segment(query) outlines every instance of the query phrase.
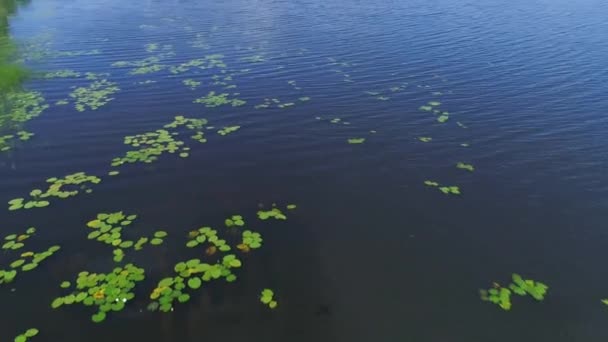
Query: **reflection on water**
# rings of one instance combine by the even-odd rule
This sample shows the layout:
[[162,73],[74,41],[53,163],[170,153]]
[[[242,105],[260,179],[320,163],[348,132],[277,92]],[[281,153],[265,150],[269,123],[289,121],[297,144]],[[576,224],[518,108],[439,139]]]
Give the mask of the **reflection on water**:
[[[599,1],[538,3],[516,2],[506,9],[501,2],[372,2],[316,1],[197,2],[52,0],[30,2],[1,1],[0,95],[0,181],[3,252],[0,258],[0,300],[7,309],[0,319],[1,340],[39,331],[32,341],[128,341],[197,341],[204,339],[271,341],[534,341],[602,341],[608,336],[605,305],[607,276],[600,272],[607,237],[602,228],[608,203],[606,138],[606,42],[603,35],[608,7]],[[33,73],[24,83],[21,61]]]

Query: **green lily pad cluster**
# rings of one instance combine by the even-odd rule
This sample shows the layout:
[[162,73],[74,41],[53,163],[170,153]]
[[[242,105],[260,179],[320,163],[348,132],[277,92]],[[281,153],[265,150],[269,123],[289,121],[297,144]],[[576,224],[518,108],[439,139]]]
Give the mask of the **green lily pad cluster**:
[[159,49],[159,44],[157,43],[149,43],[145,45],[145,50],[150,53],[154,52]]
[[449,118],[449,112],[440,110],[439,107],[441,104],[441,102],[435,101],[430,101],[425,105],[419,107],[419,110],[423,111],[432,112],[438,115],[437,120],[438,122],[442,123],[446,122]]
[[275,309],[278,305],[277,301],[274,298],[274,291],[270,289],[263,289],[260,295],[260,302],[266,305],[271,309]]
[[160,64],[161,60],[174,55],[174,52],[170,51],[171,46],[167,45],[162,48],[166,51],[155,56],[151,56],[140,60],[130,61],[119,61],[111,64],[112,67],[124,68],[125,67],[132,67],[128,74],[135,75],[142,75],[157,72],[166,69],[167,65]]
[[226,252],[231,250],[231,248],[224,239],[220,239],[217,234],[217,231],[209,227],[202,227],[197,230],[191,231],[189,234],[189,239],[186,244],[187,247],[192,248],[196,247],[201,244],[208,242],[222,252]]
[[131,264],[127,264],[122,267],[117,267],[111,272],[106,274],[92,273],[85,271],[79,273],[76,282],[75,288],[72,293],[62,297],[58,297],[51,303],[51,307],[55,309],[65,305],[81,304],[87,306],[97,306],[97,312],[91,316],[91,320],[96,323],[100,323],[106,319],[107,314],[113,311],[117,312],[123,310],[127,301],[132,300],[135,296],[133,290],[138,282],[144,281],[145,277],[144,269]]
[[461,194],[460,189],[458,186],[440,186],[440,183],[433,181],[427,180],[423,182],[425,183],[424,184],[431,187],[435,187],[443,193],[446,194],[456,195],[460,195]]
[[182,81],[183,84],[187,86],[192,90],[196,90],[202,83],[200,81],[196,81],[192,79],[186,79]]
[[472,172],[474,171],[474,166],[470,164],[467,164],[462,162],[458,162],[456,165],[457,168],[466,170]]
[[424,143],[432,141],[432,137],[420,137],[418,139],[422,142],[426,142]]
[[537,301],[542,301],[547,293],[548,286],[540,282],[528,279],[524,280],[519,274],[512,274],[512,282],[506,287],[502,287],[497,284],[493,288],[486,290],[480,290],[480,295],[482,300],[491,302],[498,305],[504,310],[511,310],[511,294],[514,293],[520,296],[524,296],[529,295]]
[[231,227],[236,226],[240,227],[244,226],[245,223],[243,217],[240,215],[234,215],[227,219],[226,218],[225,223],[226,227]]
[[45,192],[39,189],[35,189],[30,192],[30,197],[29,201],[24,198],[17,198],[9,201],[9,210],[28,209],[39,207],[46,207],[51,203],[47,200],[52,197],[63,199],[78,195],[83,190],[88,193],[92,192],[92,189],[87,186],[90,184],[97,184],[101,182],[101,179],[95,176],[89,175],[83,172],[80,172],[68,175],[63,178],[57,178],[55,177],[47,179],[47,183],[51,183]]
[[229,75],[213,75],[212,78],[213,82],[212,84],[216,86],[225,86],[224,89],[231,89],[236,88],[236,85],[231,85],[228,81],[233,81],[233,77],[230,73]]
[[185,303],[190,299],[190,295],[184,291],[188,288],[194,290],[198,289],[206,282],[223,278],[228,282],[233,282],[238,278],[232,273],[232,269],[241,267],[241,261],[233,254],[224,256],[222,260],[214,264],[202,263],[200,259],[192,259],[185,262],[180,262],[174,266],[174,270],[178,275],[162,279],[151,293],[150,297],[153,301],[148,307],[149,310],[154,311],[159,310],[163,312],[168,312],[173,310],[173,302],[176,300],[181,303]]
[[103,79],[91,83],[88,87],[79,87],[73,90],[69,95],[71,97],[75,100],[75,107],[77,111],[81,112],[85,111],[87,107],[92,110],[95,110],[115,99],[110,96],[120,90],[120,88],[116,86],[116,83]]
[[55,102],[55,105],[58,106],[68,105],[69,103],[70,102],[66,99],[61,99],[63,100],[59,100]]
[[16,337],[15,336],[14,342],[25,342],[29,339],[39,334],[39,330],[35,328],[31,328],[27,330],[22,334],[21,334]]
[[[10,270],[0,269],[0,284],[12,282],[17,275],[18,269],[24,272],[30,271],[36,268],[45,260],[53,255],[60,250],[60,246],[51,246],[46,251],[40,252],[27,251],[20,254],[20,256],[9,264]],[[12,234],[5,237],[5,242],[2,248],[8,252],[11,252],[25,247],[24,241],[37,231],[32,227],[27,229],[25,234]]]
[[347,140],[349,144],[360,144],[364,143],[366,139],[364,138],[350,138]]
[[306,96],[304,97],[299,97],[298,100],[302,102],[306,102],[310,100],[310,97]]
[[48,79],[57,78],[77,78],[81,76],[81,74],[72,70],[66,69],[62,70],[58,70],[53,72],[47,72],[44,76],[44,78]]
[[168,234],[164,231],[156,231],[152,237],[141,237],[136,241],[123,239],[122,232],[123,228],[127,227],[132,224],[138,215],[127,215],[120,211],[111,213],[101,213],[97,215],[96,219],[89,221],[86,225],[93,230],[88,235],[88,239],[98,241],[116,247],[113,252],[115,262],[121,262],[125,256],[124,249],[133,249],[137,251],[141,250],[148,242],[152,245],[159,245],[163,243],[165,238]]
[[[237,107],[246,104],[246,101],[241,100],[236,98],[229,98],[230,94],[226,93],[216,94],[215,91],[210,91],[206,96],[198,98],[193,101],[195,103],[205,104],[205,106],[211,108],[220,106],[225,105],[230,105],[233,107]],[[234,96],[238,95],[238,93],[231,94]]]
[[242,245],[244,245],[251,249],[257,249],[261,247],[262,245],[263,239],[260,233],[251,231],[249,230],[245,230],[242,234]]
[[262,220],[266,220],[270,218],[273,218],[279,220],[286,220],[287,216],[283,214],[283,212],[279,209],[275,207],[274,207],[270,210],[265,211],[260,209],[257,213],[258,218]]
[[240,126],[226,126],[228,127],[224,127],[216,132],[220,135],[224,136],[231,133],[235,132],[240,129]]
[[173,66],[169,69],[172,74],[178,74],[186,72],[195,67],[200,69],[221,68],[226,68],[226,64],[224,63],[222,59],[224,56],[220,54],[211,54],[213,55],[208,55],[203,58],[193,59],[187,62],[179,64],[178,66]]
[[147,163],[151,163],[157,160],[159,156],[166,152],[171,153],[180,152],[184,153],[190,149],[183,146],[185,142],[174,139],[174,136],[178,135],[178,133],[161,129],[151,132],[149,132],[132,136],[126,136],[123,143],[139,149],[129,151],[122,157],[117,157],[112,160],[112,166],[119,166],[128,163],[135,163],[140,162]]
[[[13,140],[14,142],[15,135],[11,134],[8,135],[0,136],[0,152],[10,151],[9,150],[13,147],[12,144]],[[28,132],[23,130],[21,131],[16,132],[17,138],[22,141],[28,141],[33,135],[34,137],[34,133]]]
[[182,116],[175,116],[174,121],[164,126],[166,128],[177,128],[181,126],[184,126],[189,129],[195,131],[195,135],[191,136],[192,139],[202,143],[208,142],[204,136],[203,127],[209,122],[205,119],[189,118]]
[[7,235],[4,239],[6,241],[2,246],[2,250],[16,250],[24,247],[24,241],[31,237],[36,231],[35,227],[31,227],[26,230],[26,232],[22,234],[11,234]]
[[7,114],[0,115],[0,127],[4,128],[13,125],[26,122],[38,116],[49,107],[41,93],[37,92],[16,91],[14,92],[10,92],[5,95],[5,108],[8,108]]

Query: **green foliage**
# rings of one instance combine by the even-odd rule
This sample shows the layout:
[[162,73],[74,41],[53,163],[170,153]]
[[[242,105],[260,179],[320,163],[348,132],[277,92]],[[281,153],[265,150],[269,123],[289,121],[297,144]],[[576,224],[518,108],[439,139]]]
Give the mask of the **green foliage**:
[[261,210],[257,212],[258,218],[262,220],[266,220],[270,218],[273,218],[279,220],[286,220],[287,218],[280,209],[279,209],[275,207],[270,210],[265,211]]
[[223,129],[218,130],[218,134],[224,136],[228,134],[232,133],[240,129],[240,126],[230,126],[226,127],[221,128]]
[[196,81],[192,79],[186,79],[182,81],[183,84],[189,87],[190,87],[190,89],[194,90],[201,85],[201,83],[200,81]]
[[126,136],[123,143],[139,149],[129,151],[122,157],[112,159],[112,166],[118,166],[127,163],[135,163],[140,162],[147,163],[151,163],[157,160],[159,156],[166,152],[171,153],[175,153],[179,151],[184,151],[183,141],[178,141],[173,138],[178,134],[176,133],[165,130],[160,129],[153,132],[149,132],[132,136]]
[[274,298],[274,291],[266,288],[267,289],[263,289],[260,295],[260,302],[266,305],[271,309],[275,309],[278,305],[277,301]]
[[470,164],[467,164],[462,162],[458,162],[456,165],[457,168],[466,170],[472,172],[474,171],[474,166]]
[[232,217],[225,220],[225,224],[227,227],[231,227],[236,226],[240,227],[244,226],[244,220],[242,216],[240,215],[233,215]]
[[202,227],[197,230],[189,232],[189,239],[186,244],[187,247],[192,248],[196,247],[201,244],[207,242],[222,252],[226,252],[231,250],[231,248],[224,239],[220,239],[217,234],[217,231],[209,227]]
[[225,105],[231,105],[232,107],[236,107],[244,105],[246,101],[234,98],[228,98],[229,94],[227,93],[216,94],[215,91],[210,91],[206,96],[198,98],[193,101],[195,103],[205,104],[205,106],[210,108]]
[[93,306],[97,307],[97,312],[91,316],[91,320],[96,323],[103,322],[109,312],[123,310],[127,301],[132,300],[135,296],[133,290],[138,282],[144,281],[145,276],[144,269],[131,264],[128,264],[122,267],[117,267],[111,272],[106,274],[96,273],[92,273],[85,271],[79,273],[77,278],[75,287],[71,293],[62,297],[58,297],[51,303],[51,307],[55,309],[64,305],[81,304],[87,306]]
[[427,142],[433,141],[432,140],[432,138],[430,137],[419,137],[418,139],[421,141],[426,143]]
[[[19,269],[23,272],[31,271],[36,268],[45,260],[61,249],[59,246],[52,246],[45,251],[39,252],[28,251],[18,254],[18,257],[9,263],[9,269],[4,269],[0,268],[0,284],[13,282],[18,273]],[[4,237],[2,248],[7,255],[15,254],[17,250],[25,248],[28,240],[35,234],[36,230],[34,227],[29,227],[24,233],[18,234],[10,234]]]
[[233,255],[225,255],[221,261],[214,264],[203,263],[200,259],[191,259],[187,261],[177,263],[174,268],[176,275],[162,279],[153,290],[149,297],[154,301],[148,307],[149,310],[154,311],[159,310],[163,312],[169,312],[173,310],[175,300],[181,303],[187,302],[191,296],[185,291],[199,289],[204,283],[223,278],[228,282],[232,282],[236,280],[236,275],[232,274],[232,269],[241,267],[243,263]]
[[80,112],[85,111],[87,106],[90,110],[95,110],[113,100],[115,98],[108,97],[120,90],[121,89],[117,87],[115,82],[111,82],[105,79],[92,82],[88,87],[79,87],[72,91],[69,95],[71,97],[75,100],[75,108]]
[[364,143],[366,139],[364,138],[349,138],[348,141],[349,144],[360,144]]
[[83,190],[88,193],[89,193],[93,190],[88,187],[89,184],[97,184],[101,182],[101,179],[95,176],[88,175],[82,172],[67,175],[63,178],[57,178],[55,177],[47,179],[47,183],[51,183],[44,193],[41,189],[35,189],[30,192],[30,199],[20,198],[13,199],[8,202],[9,206],[8,210],[28,209],[47,206],[51,203],[47,200],[54,197],[62,199],[78,195]]
[[25,342],[30,338],[35,336],[39,334],[39,330],[35,328],[30,328],[22,334],[21,334],[16,337],[15,336],[14,342]]
[[446,194],[459,195],[461,194],[460,189],[458,186],[442,186],[444,187],[439,187],[439,189],[442,193]]
[[77,78],[81,76],[81,74],[72,70],[66,69],[62,70],[58,70],[53,72],[47,72],[44,76],[44,78],[48,79],[57,78]]
[[260,233],[256,232],[253,232],[249,230],[245,230],[242,234],[242,244],[246,246],[251,249],[257,249],[261,247],[262,245],[263,240]]
[[137,219],[137,215],[127,215],[121,211],[110,213],[101,213],[97,215],[95,219],[88,222],[87,226],[93,230],[88,235],[88,239],[98,241],[114,247],[113,253],[115,262],[121,262],[125,256],[124,249],[142,250],[146,243],[153,245],[159,245],[163,243],[164,239],[168,234],[164,231],[156,231],[152,237],[141,237],[136,241],[123,239],[123,229],[128,227]]
[[547,293],[548,286],[542,283],[531,280],[524,280],[519,274],[512,274],[512,282],[506,287],[502,287],[496,283],[493,288],[486,290],[480,290],[480,296],[483,301],[488,301],[498,305],[504,310],[510,310],[512,305],[511,302],[511,296],[513,293],[521,296],[529,295],[538,301],[542,301]]

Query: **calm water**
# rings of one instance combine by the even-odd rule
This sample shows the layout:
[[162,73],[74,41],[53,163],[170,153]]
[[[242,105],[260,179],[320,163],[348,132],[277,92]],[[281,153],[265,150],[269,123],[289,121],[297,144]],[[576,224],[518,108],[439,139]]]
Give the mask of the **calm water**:
[[[196,341],[218,339],[225,341],[606,341],[608,337],[608,308],[599,302],[608,296],[608,277],[603,261],[608,255],[608,137],[608,62],[608,4],[604,1],[421,1],[149,1],[35,0],[10,21],[13,36],[21,43],[55,51],[101,51],[96,55],[52,57],[27,62],[34,70],[108,73],[121,89],[113,101],[95,111],[77,112],[73,105],[55,106],[75,87],[91,83],[83,78],[33,80],[25,86],[43,93],[51,107],[25,127],[37,135],[17,150],[0,156],[0,190],[3,202],[26,194],[50,177],[82,171],[103,176],[110,170],[109,161],[128,150],[122,137],[159,129],[176,115],[207,118],[213,126],[241,125],[240,131],[224,137],[209,133],[207,144],[188,143],[192,148],[189,159],[164,154],[157,163],[124,165],[118,177],[105,177],[94,193],[54,202],[49,208],[1,213],[2,236],[35,225],[39,230],[32,248],[58,243],[64,248],[35,271],[21,274],[15,282],[1,288],[0,340],[9,340],[30,326],[42,331],[33,341]],[[147,280],[137,287],[135,300],[101,324],[90,323],[92,308],[75,306],[50,309],[52,299],[64,293],[58,286],[84,269],[103,273],[114,267],[108,246],[87,240],[85,223],[99,212],[122,211],[139,214],[135,236],[163,228],[171,234],[162,247],[131,254],[133,261],[147,270]],[[168,314],[146,312],[147,297],[159,279],[170,275],[174,263],[198,255],[184,247],[186,232],[206,224],[219,228],[226,217],[239,212],[264,234],[264,248],[245,256],[235,284],[216,283],[192,293],[192,300]],[[214,70],[197,70],[174,75],[167,70],[143,75],[129,75],[130,68],[111,67],[113,62],[140,60],[163,52],[146,52],[146,44],[172,45],[173,54],[159,63],[172,66],[211,54],[221,54],[230,74],[246,106],[209,108],[191,101],[221,87],[213,84]],[[479,299],[478,289],[508,282],[513,271],[551,286],[543,303],[516,296],[510,313]],[[286,222],[262,222],[254,219],[259,203],[299,204]],[[427,178],[462,188],[462,196],[447,196],[422,184]],[[276,290],[280,308],[272,311],[260,304],[257,297],[264,286]],[[451,119],[439,124],[434,114],[417,109],[429,101],[440,101]],[[289,108],[255,109],[266,97],[297,104]],[[181,81],[191,78],[203,82],[197,90],[188,89]],[[460,161],[474,164],[473,174],[455,167]],[[366,137],[361,146],[346,143],[352,137]],[[422,135],[434,138],[429,144],[417,141]],[[261,56],[263,62],[251,63],[250,56]],[[338,117],[350,125],[329,122]]]

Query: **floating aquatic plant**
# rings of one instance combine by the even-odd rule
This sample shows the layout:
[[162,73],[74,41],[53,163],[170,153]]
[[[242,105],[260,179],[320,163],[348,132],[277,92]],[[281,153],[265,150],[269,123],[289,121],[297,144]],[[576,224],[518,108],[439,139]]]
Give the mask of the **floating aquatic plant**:
[[132,136],[126,136],[123,143],[139,149],[126,152],[125,156],[112,159],[112,166],[119,166],[126,163],[137,163],[135,162],[151,163],[157,160],[159,156],[166,152],[170,153],[174,153],[182,151],[186,151],[183,141],[174,140],[174,136],[179,134],[175,132],[172,133],[166,130],[157,130],[153,132],[149,132]]
[[217,234],[217,231],[209,227],[202,227],[197,230],[191,231],[189,234],[189,239],[185,246],[192,248],[197,247],[197,246],[206,242],[210,243],[212,246],[223,252],[231,251],[231,248],[224,239],[220,239]]
[[304,97],[299,97],[298,100],[304,102],[311,100],[310,99],[310,97],[306,97],[308,96]]
[[158,50],[159,46],[157,43],[148,43],[150,44],[146,44],[145,47],[146,51],[151,53],[152,52],[156,52],[154,51]]
[[217,107],[222,105],[226,105],[230,104],[232,107],[236,107],[244,105],[246,101],[234,98],[232,99],[228,98],[229,94],[227,93],[217,94],[213,91],[210,91],[206,96],[198,98],[192,102],[197,103],[205,104],[206,107]]
[[76,285],[72,293],[62,297],[58,297],[51,302],[51,307],[55,309],[62,306],[80,303],[86,306],[97,306],[97,312],[91,316],[91,320],[97,324],[105,320],[107,314],[113,311],[120,311],[124,309],[126,302],[136,297],[133,290],[138,282],[144,281],[145,276],[144,269],[131,264],[128,264],[122,267],[117,267],[111,272],[106,274],[92,273],[85,271],[79,273],[76,281]]
[[457,168],[467,170],[471,172],[475,171],[474,170],[474,166],[470,164],[467,164],[462,162],[458,162],[456,165]]
[[122,211],[110,213],[101,213],[97,215],[95,219],[88,222],[87,226],[93,230],[88,234],[87,238],[91,240],[95,240],[117,248],[113,252],[115,262],[121,262],[125,256],[124,249],[128,249],[141,250],[146,243],[153,245],[159,245],[163,243],[164,239],[168,234],[164,231],[156,231],[152,237],[141,237],[136,241],[123,239],[123,229],[129,226],[137,219],[137,215],[126,215]]
[[[38,252],[29,251],[20,253],[18,258],[13,261],[9,264],[10,269],[0,269],[0,284],[12,282],[17,275],[19,270],[25,272],[35,269],[38,265],[58,251],[61,247],[57,246],[51,246],[46,251]],[[6,253],[15,253],[15,251],[20,249],[25,248],[25,241],[29,239],[36,231],[35,227],[31,227],[21,234],[11,234],[5,237],[2,249],[6,251]]]
[[273,218],[279,220],[286,220],[287,218],[282,212],[281,210],[275,207],[270,210],[265,211],[263,210],[258,211],[257,214],[258,218],[262,220],[266,220],[270,218]]
[[500,306],[504,310],[511,310],[511,294],[514,293],[520,296],[524,296],[529,295],[538,301],[542,301],[547,293],[548,286],[540,282],[528,279],[524,280],[519,274],[512,274],[512,282],[506,287],[502,287],[495,283],[493,288],[486,290],[480,290],[480,295],[482,300],[491,302]]
[[115,85],[117,84],[104,79],[102,80],[92,82],[88,87],[78,87],[68,95],[74,99],[75,99],[75,109],[81,112],[85,111],[87,107],[92,110],[95,110],[113,100],[115,98],[109,97],[121,89]]
[[44,78],[50,79],[55,78],[76,78],[81,76],[81,74],[72,70],[67,69],[65,70],[60,70],[52,72],[47,72],[44,76]]
[[59,106],[62,105],[68,105],[69,103],[70,102],[66,99],[61,99],[63,100],[59,100],[55,102],[55,105]]
[[438,122],[442,123],[446,122],[449,118],[449,116],[447,115],[441,114],[443,115],[440,115],[437,119]]
[[230,269],[242,267],[241,261],[237,259],[235,255],[225,255],[221,261],[214,264],[202,263],[200,259],[193,259],[175,264],[174,271],[178,275],[161,279],[149,297],[154,301],[148,307],[149,310],[154,311],[159,310],[163,312],[168,312],[173,310],[173,304],[175,300],[181,303],[185,303],[190,299],[190,295],[185,292],[189,289],[194,290],[198,289],[206,282],[218,279],[223,278],[228,282],[233,282],[237,279]]
[[244,230],[242,234],[242,242],[236,248],[242,251],[247,252],[251,249],[259,249],[262,245],[263,239],[260,233],[248,230]]
[[16,250],[24,247],[24,241],[31,237],[36,231],[35,227],[29,227],[25,233],[19,234],[11,234],[7,235],[4,239],[6,242],[0,247],[4,250]]
[[375,98],[382,101],[386,101],[390,99],[390,97],[386,96],[378,96]]
[[192,79],[186,79],[182,81],[183,84],[189,87],[190,87],[190,89],[194,90],[202,84],[200,81],[196,81]]
[[366,139],[364,138],[350,138],[347,140],[349,144],[360,144],[364,143]]
[[430,137],[421,137],[417,138],[422,142],[426,142],[424,143],[432,141],[432,138]]
[[275,309],[278,305],[277,301],[275,300],[274,299],[274,291],[270,289],[263,289],[260,295],[260,302],[261,302],[266,305],[271,309]]
[[225,220],[225,224],[227,227],[231,227],[236,226],[241,227],[245,225],[244,220],[242,216],[240,215],[234,215],[229,218]]
[[50,106],[45,103],[44,97],[38,92],[12,91],[14,92],[8,92],[3,100],[7,109],[7,114],[0,115],[0,127],[3,128],[12,125],[26,122],[38,116]]
[[459,195],[461,194],[460,189],[458,186],[442,186],[444,187],[439,187],[439,189],[442,193],[447,194]]
[[438,182],[427,180],[425,180],[424,183],[425,185],[438,188],[438,190],[445,194],[459,195],[461,194],[460,189],[458,186],[441,186]]
[[15,336],[14,342],[25,342],[29,339],[39,334],[39,330],[35,328],[31,328],[27,330],[22,334],[21,334],[16,337]]
[[232,133],[240,129],[240,126],[227,126],[229,127],[225,127],[219,130],[218,129],[218,134],[224,136],[228,134]]
[[39,189],[35,189],[30,192],[30,199],[26,200],[25,198],[17,198],[9,201],[9,210],[28,209],[39,207],[46,207],[51,203],[47,200],[53,197],[58,198],[66,198],[75,196],[83,190],[88,193],[92,192],[92,189],[87,185],[92,184],[97,184],[101,182],[101,179],[95,176],[89,175],[83,172],[73,173],[62,178],[57,178],[55,177],[47,179],[47,183],[51,183],[45,192]]
[[435,101],[431,101],[427,103],[429,104],[427,105],[434,107],[441,105],[441,102]]
[[423,106],[419,107],[419,110],[424,111],[432,111],[433,109],[433,107],[425,105],[426,106]]
[[293,210],[297,208],[298,207],[294,204],[289,204],[285,207],[289,210]]

